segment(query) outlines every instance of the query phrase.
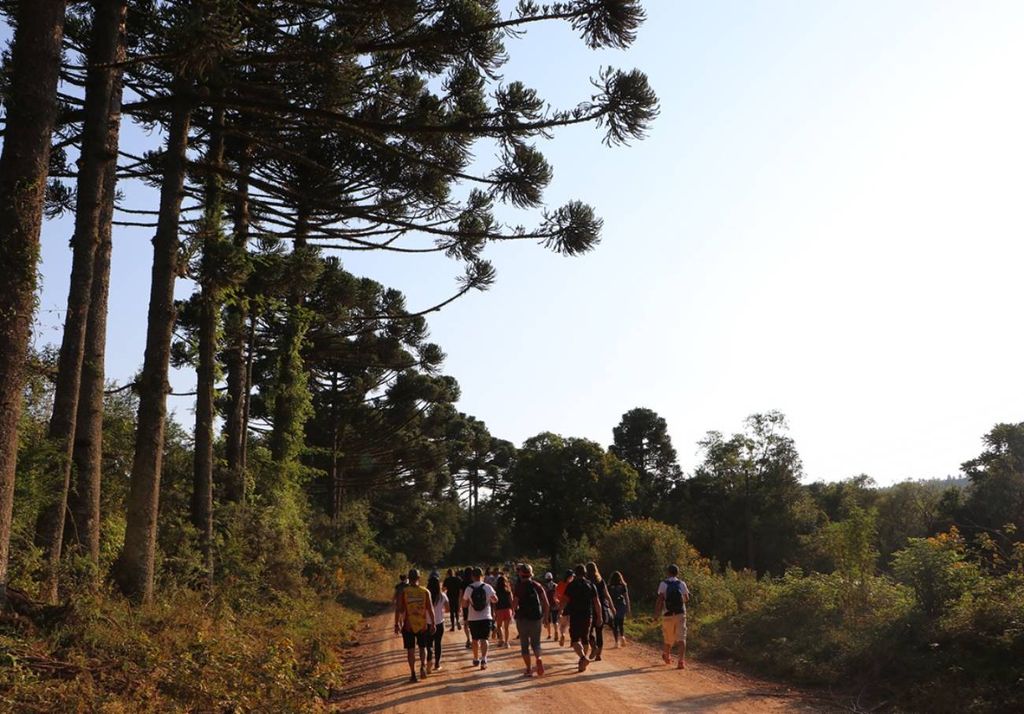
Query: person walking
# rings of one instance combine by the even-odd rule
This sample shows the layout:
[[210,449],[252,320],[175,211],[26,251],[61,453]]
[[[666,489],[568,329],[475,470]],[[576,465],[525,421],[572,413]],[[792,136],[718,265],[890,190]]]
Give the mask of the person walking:
[[487,668],[488,641],[491,631],[493,619],[493,606],[498,600],[494,589],[483,581],[483,571],[478,567],[472,570],[473,583],[467,587],[463,595],[463,603],[468,613],[466,622],[472,638],[473,664],[483,670]]
[[545,633],[548,640],[553,640],[557,637],[559,613],[556,597],[557,584],[551,572],[546,572],[543,581],[542,585],[549,603],[549,613],[545,620]]
[[401,598],[401,594],[407,585],[407,573],[402,573],[399,577],[399,581],[395,586],[393,592],[392,604],[394,605],[397,611]]
[[586,671],[590,661],[587,656],[587,647],[592,626],[596,623],[603,626],[601,605],[599,601],[597,591],[593,585],[586,577],[586,567],[582,564],[575,566],[573,578],[566,588],[565,595],[568,603],[566,608],[568,612],[570,642],[579,659],[578,672]]
[[434,627],[435,621],[430,592],[419,584],[420,574],[415,568],[408,573],[408,582],[399,596],[399,604],[396,609],[394,630],[396,634],[401,634],[407,654],[411,675],[409,681],[415,683],[417,679],[415,667],[416,663],[415,650],[419,648],[420,670],[420,677],[427,677],[430,664],[427,653]]
[[625,646],[624,623],[626,617],[631,615],[631,605],[627,583],[620,571],[614,571],[609,579],[608,590],[614,609],[614,616],[612,622],[612,628],[616,648]]
[[454,632],[457,629],[462,629],[459,603],[465,586],[462,580],[455,572],[452,568],[448,568],[443,584],[443,588],[447,596],[449,603],[450,625],[450,631]]
[[455,600],[455,608],[462,604],[462,619],[464,624],[465,640],[465,649],[472,649],[472,641],[470,629],[468,624],[469,620],[468,607],[463,604],[463,594],[467,588],[471,586],[474,581],[473,574],[473,568],[467,566],[462,573],[462,587],[458,595]]
[[542,623],[549,622],[550,606],[544,587],[533,579],[533,570],[530,564],[520,564],[518,573],[519,578],[514,591],[513,604],[523,660],[525,665],[524,677],[533,677],[533,669],[531,661],[531,649],[536,661],[536,674],[543,677],[544,669],[541,654],[541,639]]
[[556,587],[556,595],[555,602],[560,615],[558,624],[559,646],[564,648],[566,635],[569,625],[569,618],[567,608],[568,600],[565,593],[568,586],[574,577],[574,572],[571,570],[567,570],[563,579]]
[[496,577],[494,588],[497,599],[495,606],[495,623],[499,648],[509,648],[509,630],[513,609],[513,594],[511,584],[504,574],[500,574]]
[[591,661],[601,661],[604,643],[603,636],[604,624],[610,624],[614,616],[611,599],[607,586],[595,562],[591,561],[586,566],[587,578],[594,587],[597,593],[601,618],[595,617],[590,631]]
[[666,664],[671,664],[672,648],[678,644],[679,650],[678,669],[685,669],[686,637],[687,632],[686,621],[686,604],[689,598],[689,593],[686,583],[679,578],[679,568],[674,564],[668,566],[666,570],[667,577],[658,586],[655,614],[662,621],[663,645],[663,659]]
[[427,589],[430,593],[434,614],[435,627],[434,627],[431,640],[432,652],[428,652],[428,664],[432,653],[433,657],[433,671],[439,671],[441,667],[442,641],[445,631],[445,612],[451,610],[450,601],[446,593],[442,591],[439,572],[433,571],[428,580]]

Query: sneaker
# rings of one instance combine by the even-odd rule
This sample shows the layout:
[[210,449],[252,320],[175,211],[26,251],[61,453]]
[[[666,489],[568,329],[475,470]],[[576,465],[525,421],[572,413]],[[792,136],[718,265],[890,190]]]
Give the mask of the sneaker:
[[472,643],[469,641],[468,640],[465,644],[465,649],[470,650],[472,649]]
[[433,669],[432,671],[436,673],[442,671],[442,667],[440,663],[433,665]]
[[480,665],[480,660],[476,659],[474,659],[472,660],[472,664],[475,668],[476,667]]
[[671,659],[670,655],[664,654],[663,653],[662,658],[665,664],[671,664]]
[[677,669],[682,670],[686,669],[687,668],[684,660],[680,659]]
[[521,676],[524,678],[532,678],[533,675],[531,670],[530,669],[526,669],[524,673]]
[[584,672],[587,668],[589,664],[589,660],[585,657],[580,657],[578,664],[578,672]]
[[409,680],[407,681],[410,683],[416,683],[419,681],[418,680],[415,674],[412,674]]
[[428,677],[428,672],[426,667],[421,667],[420,672],[420,677],[424,679]]
[[536,659],[536,672],[538,676],[543,676],[545,671],[543,663],[540,659]]
[[480,661],[480,668],[481,670],[485,670],[487,669],[487,665],[488,663],[486,658]]

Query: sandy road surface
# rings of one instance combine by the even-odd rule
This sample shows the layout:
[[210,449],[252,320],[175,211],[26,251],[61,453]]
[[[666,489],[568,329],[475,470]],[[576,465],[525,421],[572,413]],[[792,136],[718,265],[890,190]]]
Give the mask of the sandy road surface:
[[577,659],[569,647],[559,648],[556,642],[544,642],[546,676],[523,679],[524,668],[516,640],[509,649],[491,649],[487,671],[472,667],[470,651],[464,648],[465,636],[461,631],[445,632],[441,670],[415,684],[407,683],[409,672],[401,638],[393,634],[393,614],[385,613],[365,621],[358,635],[359,644],[346,651],[351,679],[335,701],[338,711],[367,712],[415,712],[419,714],[497,711],[497,707],[511,707],[513,711],[586,712],[809,712],[821,710],[784,688],[732,675],[697,661],[682,672],[663,664],[658,653],[646,647],[631,645],[621,649],[606,649],[603,661],[592,663],[585,673],[577,673]]

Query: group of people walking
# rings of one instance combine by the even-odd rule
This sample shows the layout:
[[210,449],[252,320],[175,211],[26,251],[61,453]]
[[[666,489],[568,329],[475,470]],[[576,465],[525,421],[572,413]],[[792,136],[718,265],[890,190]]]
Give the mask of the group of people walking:
[[[590,664],[603,658],[605,627],[610,628],[616,648],[625,645],[624,622],[631,613],[630,590],[621,572],[615,571],[606,582],[595,563],[577,565],[558,583],[550,571],[538,580],[530,564],[517,564],[515,578],[498,569],[465,568],[461,573],[449,568],[443,581],[438,571],[430,572],[426,587],[420,586],[420,574],[415,568],[402,576],[395,590],[394,633],[401,634],[408,657],[411,683],[418,681],[416,654],[419,650],[419,678],[442,669],[442,644],[447,619],[451,632],[462,629],[466,635],[466,648],[472,650],[472,665],[486,671],[492,639],[497,648],[510,648],[510,623],[514,618],[525,670],[522,677],[542,676],[545,670],[542,658],[542,635],[564,647],[567,639],[578,658],[577,671],[584,672]],[[677,566],[670,565],[658,586],[655,615],[661,620],[664,662],[671,665],[673,648],[678,647],[678,669],[685,669],[687,585],[680,579]]]

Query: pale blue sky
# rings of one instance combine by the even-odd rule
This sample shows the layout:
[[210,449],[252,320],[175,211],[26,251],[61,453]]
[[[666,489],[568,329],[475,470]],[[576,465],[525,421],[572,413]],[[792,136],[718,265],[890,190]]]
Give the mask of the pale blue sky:
[[[856,1],[701,2],[649,0],[649,19],[634,47],[624,52],[590,52],[561,25],[511,41],[507,79],[522,79],[557,106],[588,97],[587,79],[602,65],[646,70],[663,106],[649,139],[626,149],[606,149],[594,129],[574,128],[541,145],[555,169],[549,205],[577,197],[593,204],[605,221],[604,241],[593,254],[570,260],[524,243],[490,248],[499,281],[489,292],[468,296],[430,319],[432,336],[448,353],[446,368],[463,386],[460,408],[485,420],[493,433],[517,442],[544,429],[608,442],[620,415],[633,406],[647,406],[664,415],[686,471],[696,463],[696,441],[708,430],[737,431],[745,415],[770,408],[786,412],[810,479],[834,479],[865,472],[882,482],[950,474],[981,449],[980,438],[995,422],[1024,420],[1024,336],[1016,320],[1024,294],[1019,276],[1024,258],[1024,84],[1024,4],[1018,2]],[[121,231],[116,237],[108,368],[112,377],[126,380],[141,364],[149,273],[149,231]],[[413,255],[349,258],[348,268],[405,290],[412,306],[426,306],[451,293],[456,268],[442,260]],[[62,220],[45,227],[43,310],[62,309],[66,297],[68,227]],[[42,313],[41,340],[55,340],[53,313]],[[192,420],[187,400],[174,400],[179,420]],[[174,376],[176,389],[190,389],[194,378],[187,373]]]

